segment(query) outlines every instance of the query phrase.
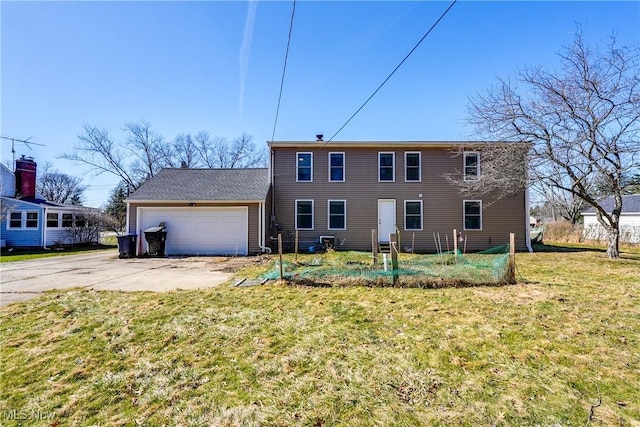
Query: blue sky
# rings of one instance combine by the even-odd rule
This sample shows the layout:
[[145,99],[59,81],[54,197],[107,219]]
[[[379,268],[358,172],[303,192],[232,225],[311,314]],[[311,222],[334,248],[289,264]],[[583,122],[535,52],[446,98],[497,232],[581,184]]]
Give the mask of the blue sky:
[[[0,6],[1,34],[0,135],[30,140],[45,146],[16,145],[16,155],[31,155],[40,163],[48,162],[68,174],[82,177],[88,187],[86,205],[102,206],[119,180],[109,175],[94,177],[82,166],[56,158],[72,149],[85,122],[110,129],[114,137],[121,138],[124,123],[146,120],[169,141],[179,133],[207,131],[212,135],[232,138],[246,132],[262,145],[272,134],[292,5],[290,1],[96,2],[39,2],[1,1]],[[353,121],[337,136],[335,140],[447,140],[474,139],[470,129],[463,124],[469,97],[524,66],[541,65],[554,69],[558,63],[557,52],[572,42],[577,26],[582,25],[585,38],[592,43],[604,42],[614,33],[621,45],[640,45],[640,2],[522,2],[459,1],[400,69]],[[281,106],[275,140],[311,140],[318,133],[332,136],[397,65],[450,3],[433,1],[298,1]],[[11,142],[2,139],[1,161],[11,163]]]

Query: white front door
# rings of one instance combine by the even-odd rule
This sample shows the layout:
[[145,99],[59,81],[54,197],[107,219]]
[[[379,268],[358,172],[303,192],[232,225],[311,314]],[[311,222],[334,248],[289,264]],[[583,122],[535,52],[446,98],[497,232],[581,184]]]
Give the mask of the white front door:
[[396,232],[396,199],[378,199],[378,242],[389,242],[389,235]]

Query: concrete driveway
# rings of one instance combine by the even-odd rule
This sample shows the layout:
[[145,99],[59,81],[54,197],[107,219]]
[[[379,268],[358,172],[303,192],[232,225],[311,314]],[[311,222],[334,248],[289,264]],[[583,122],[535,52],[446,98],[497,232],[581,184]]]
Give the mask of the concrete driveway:
[[178,289],[199,289],[217,286],[229,279],[233,273],[220,271],[226,267],[224,258],[197,257],[185,258],[145,258],[119,259],[117,250],[109,250],[95,253],[44,258],[27,261],[12,262],[0,264],[0,306],[33,298],[43,291],[79,287],[97,290],[128,291],[166,291]]

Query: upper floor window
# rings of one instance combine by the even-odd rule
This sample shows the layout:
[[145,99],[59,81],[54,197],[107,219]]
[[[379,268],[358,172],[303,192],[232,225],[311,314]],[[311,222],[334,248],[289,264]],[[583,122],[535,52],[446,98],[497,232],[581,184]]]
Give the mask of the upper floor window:
[[475,180],[479,178],[480,172],[480,156],[478,152],[464,152],[464,180]]
[[297,182],[313,182],[313,154],[309,152],[298,152],[296,156],[296,164]]
[[296,230],[313,230],[314,228],[313,208],[314,204],[313,200],[295,200],[296,208],[296,222],[295,226]]
[[418,182],[421,181],[421,152],[405,152],[405,181],[409,182],[414,181]]
[[405,201],[405,230],[422,230],[422,218],[423,214],[422,205],[422,201],[419,200],[415,201]]
[[17,211],[19,212],[11,212],[10,215],[10,219],[9,221],[8,228],[22,228],[22,211]]
[[464,200],[463,202],[464,230],[482,230],[482,202],[479,200]]
[[46,224],[47,228],[58,228],[59,226],[59,213],[57,212],[47,212],[47,217]]
[[328,228],[330,230],[346,230],[346,200],[328,200],[328,207],[329,221]]
[[345,181],[345,177],[344,164],[345,157],[344,153],[339,153],[333,152],[329,154],[329,181],[334,182],[341,182]]
[[395,153],[391,152],[386,153],[380,151],[378,160],[379,172],[379,182],[391,182],[395,181],[395,172],[394,168],[395,160]]

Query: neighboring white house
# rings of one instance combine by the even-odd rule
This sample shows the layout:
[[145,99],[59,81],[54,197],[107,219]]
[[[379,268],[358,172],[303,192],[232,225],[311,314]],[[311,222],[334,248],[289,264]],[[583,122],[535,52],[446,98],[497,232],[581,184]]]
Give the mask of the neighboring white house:
[[[622,211],[620,217],[620,241],[626,243],[640,243],[640,194],[628,195],[623,196]],[[605,240],[607,237],[607,232],[597,220],[594,207],[583,212],[584,222],[584,238],[590,240]],[[614,203],[612,196],[601,202],[602,207],[608,212],[612,212]]]

